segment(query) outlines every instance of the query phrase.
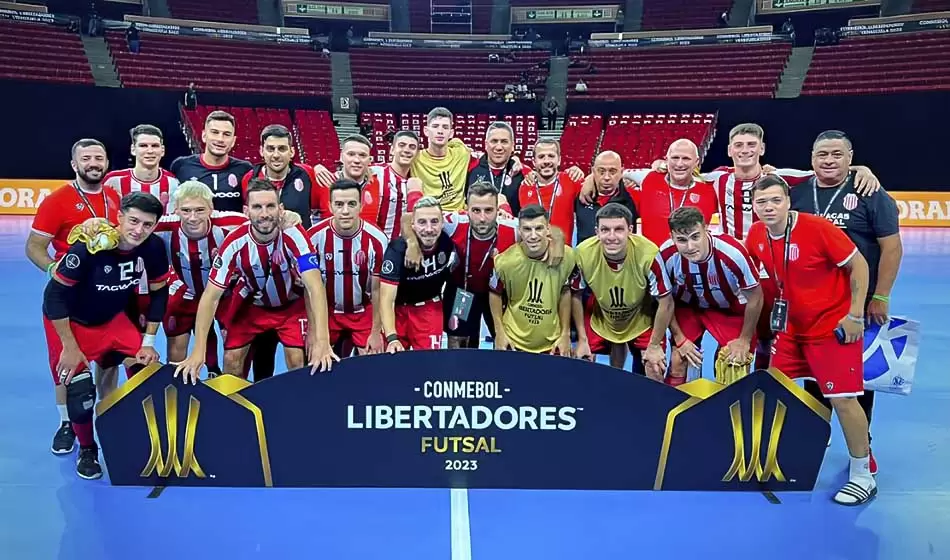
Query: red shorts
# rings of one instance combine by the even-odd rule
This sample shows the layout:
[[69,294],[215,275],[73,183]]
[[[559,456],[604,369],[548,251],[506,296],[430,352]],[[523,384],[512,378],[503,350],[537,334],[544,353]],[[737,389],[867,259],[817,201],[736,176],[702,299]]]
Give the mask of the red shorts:
[[[98,363],[102,367],[109,367],[118,364],[110,363],[103,364],[102,360],[113,351],[125,357],[134,357],[140,349],[142,344],[142,336],[130,319],[126,314],[120,313],[108,323],[94,327],[81,325],[77,323],[70,323],[71,330],[80,350],[88,361]],[[63,347],[62,343],[51,321],[44,316],[44,329],[47,342],[50,370],[56,385],[60,385],[60,375],[56,369]]]
[[400,342],[405,349],[425,350],[430,349],[440,349],[441,345],[443,329],[443,313],[441,299],[415,304],[403,304],[395,306],[396,329]]
[[304,298],[300,298],[282,308],[264,308],[253,304],[243,305],[234,316],[230,326],[227,330],[224,346],[225,350],[240,348],[250,345],[254,338],[263,333],[274,330],[277,334],[279,342],[286,348],[306,348],[307,320],[306,306]]
[[849,344],[840,344],[835,336],[813,341],[798,341],[792,336],[780,333],[773,342],[772,349],[771,367],[793,379],[814,379],[818,384],[823,395],[828,398],[858,396],[864,393],[863,366],[863,345],[860,341]]
[[[193,332],[195,324],[200,298],[185,299],[186,289],[182,289],[174,294],[170,294],[163,322],[163,329],[168,339]],[[237,309],[231,296],[224,296],[219,302],[216,313],[216,317],[222,329],[226,328]]]
[[[685,337],[696,344],[700,343],[704,333],[709,332],[722,348],[740,336],[744,320],[744,315],[716,309],[704,309],[684,305],[675,307],[675,318]],[[750,351],[754,351],[757,342],[753,339],[751,343]]]
[[360,348],[365,348],[372,333],[373,315],[373,311],[372,306],[366,306],[363,312],[357,313],[335,313],[331,311],[328,318],[328,322],[331,345],[336,343],[342,336],[346,335],[351,339],[354,346]]
[[[591,352],[595,354],[610,354],[610,344],[592,329],[591,322],[594,299],[591,297],[586,306],[584,316],[585,327]],[[638,350],[642,351],[646,349],[653,334],[652,328],[626,343],[628,348],[632,352]],[[665,350],[665,337],[661,343]]]

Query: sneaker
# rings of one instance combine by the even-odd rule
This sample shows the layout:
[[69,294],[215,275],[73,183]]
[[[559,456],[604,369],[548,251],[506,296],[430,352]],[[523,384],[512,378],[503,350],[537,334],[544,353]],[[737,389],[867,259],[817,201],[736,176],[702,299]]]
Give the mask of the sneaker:
[[872,476],[876,476],[878,473],[878,467],[872,450],[869,453],[869,471]]
[[54,436],[51,448],[52,453],[58,455],[63,455],[71,453],[75,449],[76,437],[72,429],[70,422],[66,421],[61,423]]
[[77,462],[77,474],[82,478],[88,480],[94,480],[102,477],[102,470],[98,458],[98,448],[94,446],[90,447],[80,447],[79,458]]

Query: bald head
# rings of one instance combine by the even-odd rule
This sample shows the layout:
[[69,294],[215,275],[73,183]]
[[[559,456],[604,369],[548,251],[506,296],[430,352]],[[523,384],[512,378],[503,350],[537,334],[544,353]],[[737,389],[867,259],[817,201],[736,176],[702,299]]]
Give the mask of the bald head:
[[698,146],[693,141],[683,138],[675,141],[671,144],[668,150],[668,155],[675,152],[679,153],[689,151],[698,161],[699,157]]
[[597,155],[594,161],[593,174],[595,185],[600,194],[608,194],[613,192],[619,187],[623,171],[621,158],[615,151],[604,151]]
[[687,186],[691,184],[693,180],[693,173],[699,163],[699,155],[698,148],[695,143],[687,139],[680,139],[673,142],[669,147],[666,160],[669,177],[672,184],[680,186]]

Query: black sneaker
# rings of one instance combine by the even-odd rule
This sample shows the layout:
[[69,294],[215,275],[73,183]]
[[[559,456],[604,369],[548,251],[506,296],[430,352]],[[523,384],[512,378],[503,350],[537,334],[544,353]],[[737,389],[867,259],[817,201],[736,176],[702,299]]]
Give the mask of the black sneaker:
[[102,474],[102,470],[98,460],[98,449],[95,445],[90,447],[80,447],[79,458],[77,462],[77,475],[84,479],[91,480],[101,478]]
[[58,455],[63,455],[71,453],[75,449],[76,437],[72,429],[70,422],[66,421],[61,423],[54,436],[51,448],[52,453]]

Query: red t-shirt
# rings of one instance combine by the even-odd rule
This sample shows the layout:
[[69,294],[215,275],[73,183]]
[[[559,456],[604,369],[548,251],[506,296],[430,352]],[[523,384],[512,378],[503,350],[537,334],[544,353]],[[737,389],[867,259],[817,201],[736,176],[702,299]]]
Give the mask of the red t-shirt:
[[540,186],[534,185],[530,186],[522,185],[519,191],[519,204],[522,209],[527,206],[540,204],[549,214],[550,224],[557,227],[563,232],[566,244],[571,245],[573,239],[575,202],[580,193],[582,184],[572,180],[566,172],[559,172],[554,182],[548,185]]
[[784,289],[783,297],[788,303],[788,333],[800,340],[814,340],[831,337],[839,321],[849,313],[851,301],[850,274],[844,268],[858,251],[846,234],[822,217],[799,213],[790,233],[788,252],[788,270],[784,270],[785,236],[773,240],[763,222],[752,223],[746,241],[746,247],[757,266],[763,267],[768,276]]
[[664,173],[651,172],[646,175],[634,200],[641,218],[641,234],[658,246],[662,246],[671,237],[668,220],[673,211],[683,206],[692,206],[700,209],[708,225],[718,208],[718,202],[715,188],[711,183],[695,182],[692,186],[685,188],[672,187],[668,182]]
[[83,193],[85,200],[72,184],[67,184],[48,195],[40,204],[32,224],[32,231],[45,237],[52,238],[52,244],[55,254],[54,259],[58,260],[69,248],[67,241],[69,234],[74,227],[81,224],[90,218],[106,218],[111,224],[116,224],[120,200],[118,193],[112,188],[103,187],[100,193]]

